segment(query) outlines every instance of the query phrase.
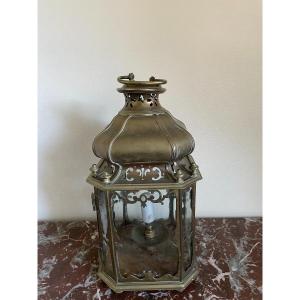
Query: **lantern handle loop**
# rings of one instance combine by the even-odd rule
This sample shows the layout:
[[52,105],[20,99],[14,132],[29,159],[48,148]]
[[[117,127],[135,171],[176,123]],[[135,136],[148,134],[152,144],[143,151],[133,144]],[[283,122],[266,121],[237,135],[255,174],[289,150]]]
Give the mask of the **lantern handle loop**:
[[152,75],[149,79],[149,81],[135,81],[134,79],[134,75],[133,73],[129,73],[129,74],[124,76],[120,76],[117,78],[118,82],[127,85],[135,85],[152,86],[156,86],[162,84],[166,84],[167,82],[167,80],[163,79],[157,79],[153,76]]

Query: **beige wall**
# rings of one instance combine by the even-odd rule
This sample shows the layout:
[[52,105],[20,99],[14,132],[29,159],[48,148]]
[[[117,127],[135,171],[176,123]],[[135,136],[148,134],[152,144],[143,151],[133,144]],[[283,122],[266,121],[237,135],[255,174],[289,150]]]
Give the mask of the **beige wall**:
[[120,1],[80,0],[39,0],[39,203],[39,219],[87,218],[94,217],[90,199],[91,188],[85,181],[89,166],[98,160],[92,154],[91,146],[93,138],[111,119],[123,105],[123,97],[116,92],[117,76],[134,72],[137,79],[147,79],[151,75],[168,79],[167,92],[161,96],[161,103],[186,125],[195,138],[196,144],[194,156],[205,179],[198,184],[197,211],[198,216],[242,216],[261,215],[261,21],[260,0],[233,0],[157,1],[135,0]]

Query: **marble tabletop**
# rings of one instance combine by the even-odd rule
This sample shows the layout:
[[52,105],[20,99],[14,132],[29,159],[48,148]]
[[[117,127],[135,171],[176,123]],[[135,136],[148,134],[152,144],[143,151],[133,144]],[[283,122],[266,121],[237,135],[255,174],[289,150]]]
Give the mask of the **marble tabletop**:
[[199,269],[199,274],[195,281],[188,286],[183,292],[169,291],[156,291],[124,292],[120,294],[116,294],[103,283],[96,275],[98,257],[97,256],[97,244],[98,236],[95,222],[87,221],[59,222],[39,222],[38,227],[38,300],[53,300],[58,299],[65,300],[134,299],[194,299],[213,300],[217,299],[228,300],[255,300],[262,299],[262,218],[203,218],[196,221],[196,252]]

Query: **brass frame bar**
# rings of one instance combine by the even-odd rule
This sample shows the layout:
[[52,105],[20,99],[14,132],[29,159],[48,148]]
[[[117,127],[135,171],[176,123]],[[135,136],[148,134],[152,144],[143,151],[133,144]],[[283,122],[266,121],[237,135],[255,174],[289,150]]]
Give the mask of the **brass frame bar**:
[[174,219],[174,197],[175,199],[174,194],[174,190],[173,193],[170,194],[169,201],[169,219],[171,224],[175,224],[176,223]]
[[128,214],[127,205],[128,204],[123,201],[123,224],[125,224],[125,225],[129,223]]
[[196,183],[195,183],[191,186],[192,188],[192,207],[192,227],[192,255],[191,266],[192,268],[195,264],[195,258],[196,260],[195,251],[195,225],[196,220],[195,216],[196,210],[195,212],[196,204]]
[[[99,207],[99,203],[100,199],[99,200],[98,193],[101,191],[94,187],[95,206],[96,210],[97,224],[99,240],[99,244],[100,242],[102,246],[103,244],[103,232],[101,216]],[[99,264],[99,270],[102,270],[104,265],[102,264],[104,263],[101,258],[100,253],[100,246],[98,250]]]
[[125,191],[121,191],[121,196],[124,198],[121,198],[123,206],[123,224],[125,225],[129,224],[129,220],[128,213],[127,202],[123,200],[128,197],[127,196],[127,195]]
[[115,278],[115,279],[118,284],[119,280],[119,276],[117,259],[115,245],[114,239],[113,220],[112,208],[111,201],[111,192],[107,191],[105,194],[107,210],[108,215],[110,239],[109,240],[111,257],[112,261],[113,271]]
[[176,225],[178,226],[177,231],[178,252],[178,266],[179,280],[182,281],[183,279],[183,240],[182,233],[183,235],[182,228],[182,190],[178,190],[180,189],[176,190]]
[[99,239],[103,240],[103,225],[100,212],[100,201],[99,192],[102,192],[99,189],[95,188],[94,189],[94,193],[96,209],[97,222],[99,234]]

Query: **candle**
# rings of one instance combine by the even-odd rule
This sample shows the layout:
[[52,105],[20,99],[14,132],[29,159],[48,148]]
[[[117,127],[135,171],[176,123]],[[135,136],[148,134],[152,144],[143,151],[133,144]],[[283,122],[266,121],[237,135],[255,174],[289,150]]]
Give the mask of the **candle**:
[[154,215],[153,203],[150,201],[146,201],[145,206],[141,206],[143,222],[147,224],[149,224],[151,223],[155,220]]

